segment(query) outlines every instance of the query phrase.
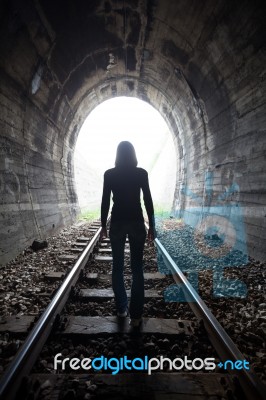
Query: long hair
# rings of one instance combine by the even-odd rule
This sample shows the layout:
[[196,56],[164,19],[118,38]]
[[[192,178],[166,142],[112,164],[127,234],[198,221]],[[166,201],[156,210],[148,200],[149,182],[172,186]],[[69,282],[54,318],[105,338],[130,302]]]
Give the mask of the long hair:
[[117,150],[115,164],[116,167],[121,167],[121,166],[125,167],[129,166],[132,167],[136,167],[138,163],[137,160],[135,150],[133,146],[130,142],[126,141],[121,141],[123,142],[120,142],[117,148]]

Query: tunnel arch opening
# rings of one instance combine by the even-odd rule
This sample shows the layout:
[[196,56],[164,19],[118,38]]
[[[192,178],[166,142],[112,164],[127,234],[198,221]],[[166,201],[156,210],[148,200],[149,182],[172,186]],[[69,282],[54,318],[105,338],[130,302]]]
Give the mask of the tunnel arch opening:
[[63,156],[61,161],[68,193],[68,199],[71,217],[74,221],[79,213],[78,200],[76,190],[74,164],[74,158],[76,142],[81,128],[85,120],[96,107],[105,102],[114,98],[125,97],[132,99],[139,100],[150,106],[159,113],[167,125],[172,138],[174,149],[176,156],[176,173],[174,195],[174,200],[171,209],[172,213],[179,205],[179,199],[180,183],[184,178],[184,163],[186,151],[184,149],[185,144],[184,129],[182,125],[182,110],[179,109],[179,105],[158,87],[148,82],[140,82],[136,79],[129,79],[133,83],[133,89],[129,91],[128,76],[123,76],[118,79],[114,79],[110,76],[108,80],[101,81],[95,86],[86,92],[79,101],[74,115],[71,115],[71,119],[66,121]]
[[80,130],[76,143],[74,155],[74,167],[76,188],[81,217],[88,218],[100,215],[100,208],[104,171],[113,168],[117,146],[121,140],[128,140],[134,145],[138,160],[138,166],[148,170],[151,190],[156,214],[170,216],[173,210],[177,165],[176,153],[173,142],[173,136],[170,132],[168,126],[158,111],[146,102],[136,98],[122,96],[107,100],[94,108],[85,120]]

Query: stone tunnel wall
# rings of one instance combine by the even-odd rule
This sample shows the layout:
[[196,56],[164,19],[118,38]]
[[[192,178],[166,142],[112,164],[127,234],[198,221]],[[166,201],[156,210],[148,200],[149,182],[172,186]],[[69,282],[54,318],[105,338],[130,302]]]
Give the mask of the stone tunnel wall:
[[265,163],[266,142],[265,127],[265,69],[266,61],[265,46],[264,1],[208,1],[196,2],[192,0],[173,2],[169,0],[123,1],[46,1],[48,0],[1,1],[0,10],[0,125],[0,188],[1,202],[0,253],[1,263],[5,263],[36,238],[46,237],[75,220],[78,208],[74,178],[73,154],[79,130],[85,118],[93,108],[108,98],[121,95],[138,97],[154,106],[166,120],[174,136],[177,158],[177,178],[173,211],[180,212],[192,225],[195,214],[204,217],[204,212],[219,203],[229,211],[226,219],[232,218],[238,204],[244,223],[249,254],[256,258],[265,259],[266,218]]
[[0,96],[1,110],[1,135],[0,139],[1,167],[0,195],[1,199],[1,223],[0,231],[1,251],[0,258],[3,263],[20,250],[31,244],[34,238],[41,239],[52,234],[73,221],[73,216],[69,207],[64,176],[61,163],[63,152],[63,146],[59,139],[59,128],[47,119],[45,115],[20,92],[12,80],[1,77],[1,92]]

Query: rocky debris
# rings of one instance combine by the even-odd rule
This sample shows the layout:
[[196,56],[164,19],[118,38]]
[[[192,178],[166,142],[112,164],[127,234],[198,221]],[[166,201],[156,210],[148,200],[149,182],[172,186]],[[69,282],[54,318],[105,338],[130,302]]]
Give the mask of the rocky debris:
[[0,270],[0,315],[4,316],[13,315],[39,315],[48,304],[52,295],[60,285],[60,281],[47,282],[46,276],[56,272],[66,274],[72,266],[73,262],[58,262],[58,255],[63,254],[66,248],[76,241],[77,237],[82,236],[94,236],[87,231],[91,223],[86,223],[82,224],[78,223],[71,227],[64,229],[57,236],[53,236],[45,241],[49,241],[49,247],[42,248],[36,252],[32,249],[28,248],[22,253]]
[[[194,269],[198,275],[199,284],[198,289],[200,294],[217,319],[236,343],[240,350],[261,377],[265,379],[266,352],[265,343],[266,321],[265,280],[265,264],[250,259],[247,265],[224,268],[223,272],[226,279],[239,279],[247,285],[247,294],[245,298],[215,296],[213,289],[213,269],[204,269],[201,265],[193,264]],[[24,255],[20,257],[0,272],[2,279],[0,286],[0,309],[3,315],[38,315],[44,309],[60,282],[47,283],[44,276],[54,271],[66,272],[69,263],[57,263],[57,256],[65,251],[65,246],[69,247],[78,235],[88,236],[85,225],[78,230],[74,227],[61,233],[57,239],[49,239],[49,247],[36,253],[26,251]],[[90,354],[95,356],[101,352],[110,357],[125,354],[139,356],[144,349],[152,354],[159,354],[180,356],[195,354],[199,357],[203,354],[208,354],[213,357],[213,349],[205,338],[206,334],[198,334],[196,341],[186,338],[180,342],[168,341],[168,338],[145,336],[135,342],[127,336],[118,339],[114,337],[93,339],[88,343],[90,347],[65,341],[64,345],[58,344],[48,345],[42,354],[43,360],[38,363],[38,370],[42,371],[51,372],[53,368],[51,356],[61,351],[64,346],[66,356],[82,354],[86,356]],[[78,292],[80,288],[111,288],[111,264],[93,259],[87,263],[81,278],[75,288],[75,292],[64,309],[64,314],[99,316],[108,316],[115,315],[115,307],[114,300],[99,302],[83,302],[78,299]],[[170,226],[161,235],[168,233],[166,246],[172,256],[186,265],[193,260],[193,252],[190,234],[182,224],[178,224],[178,229],[176,233],[176,223],[173,219]],[[144,304],[144,317],[161,318],[171,318],[196,320],[187,302],[167,301],[163,299],[151,299]],[[146,243],[144,255],[144,272],[157,272],[158,268],[156,251],[153,243]],[[164,267],[165,278],[153,280],[149,279],[145,281],[145,289],[156,289],[161,295],[174,282],[168,270]],[[130,258],[128,253],[125,257],[125,284],[127,289],[131,288]],[[89,282],[85,277],[91,273],[98,273],[98,278]],[[188,271],[183,271],[189,280],[190,278]],[[2,365],[6,365],[2,351],[3,360]],[[0,341],[0,349],[3,348]],[[174,227],[175,231],[170,230]],[[13,344],[10,349],[14,348]]]
[[44,241],[34,240],[31,246],[30,246],[33,251],[35,252],[39,250],[41,250],[48,247],[48,243],[45,239]]
[[[178,266],[186,276],[192,285],[196,285],[199,294],[246,358],[266,382],[266,347],[265,343],[266,327],[266,278],[266,263],[261,262],[250,258],[246,259],[245,255],[236,250],[231,250],[225,246],[217,235],[206,237],[207,245],[199,235],[195,234],[193,229],[176,220],[167,220],[157,223],[157,232],[158,236]],[[246,286],[246,292],[239,290],[239,281]],[[226,280],[226,292],[224,296],[220,290]],[[213,282],[214,276],[218,277],[218,284]],[[198,280],[198,287],[195,279],[195,275]],[[179,308],[183,303],[177,303]]]

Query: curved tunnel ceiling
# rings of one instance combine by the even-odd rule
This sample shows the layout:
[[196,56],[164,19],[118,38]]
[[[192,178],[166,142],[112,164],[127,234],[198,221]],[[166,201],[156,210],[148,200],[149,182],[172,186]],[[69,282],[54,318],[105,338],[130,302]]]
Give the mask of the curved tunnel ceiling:
[[[231,187],[239,188],[226,199],[232,202],[234,194],[243,206],[250,254],[264,258],[263,241],[265,234],[265,130],[265,7],[263,1],[192,1],[151,0],[111,1],[15,0],[2,2],[0,7],[1,29],[0,81],[1,85],[1,142],[3,158],[1,168],[4,173],[1,183],[1,193],[4,209],[1,235],[3,260],[6,261],[36,237],[44,237],[74,220],[78,210],[73,171],[73,153],[79,129],[90,111],[104,100],[120,95],[137,97],[150,103],[160,112],[167,122],[175,139],[178,167],[174,208],[187,209],[194,205],[195,196],[185,196],[181,189],[186,187],[208,206]],[[212,175],[213,199],[208,199],[206,193],[206,173]],[[11,232],[17,243],[14,249],[10,242]]]

